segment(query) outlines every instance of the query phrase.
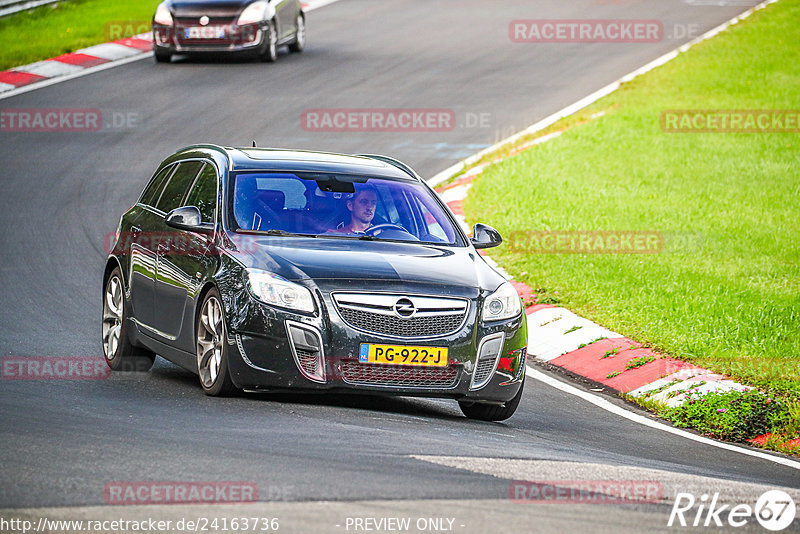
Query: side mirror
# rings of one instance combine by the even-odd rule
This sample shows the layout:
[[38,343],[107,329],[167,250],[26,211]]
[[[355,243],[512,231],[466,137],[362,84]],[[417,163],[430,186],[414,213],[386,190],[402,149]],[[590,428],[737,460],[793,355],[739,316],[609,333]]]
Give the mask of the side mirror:
[[178,229],[196,232],[207,233],[213,231],[213,225],[202,223],[202,216],[198,208],[194,206],[185,206],[174,209],[165,216],[165,221],[168,226]]
[[495,247],[501,244],[503,241],[502,237],[498,231],[491,227],[480,223],[479,223],[474,226],[473,235],[471,242],[476,249],[483,249]]

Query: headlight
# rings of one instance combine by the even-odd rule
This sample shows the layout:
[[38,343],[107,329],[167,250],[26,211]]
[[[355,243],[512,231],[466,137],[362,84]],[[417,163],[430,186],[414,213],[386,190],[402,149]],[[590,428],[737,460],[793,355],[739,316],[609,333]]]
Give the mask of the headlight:
[[249,5],[241,14],[237,22],[238,25],[243,25],[261,22],[266,18],[266,13],[268,5],[267,1],[260,0]]
[[303,312],[313,312],[315,308],[313,297],[308,289],[269,272],[256,269],[247,269],[248,280],[252,293],[260,300],[268,304]]
[[168,8],[164,2],[158,6],[154,18],[154,23],[162,25],[171,26],[173,25],[173,19],[171,14]]
[[521,300],[514,287],[510,283],[505,282],[492,294],[485,299],[483,307],[482,317],[483,321],[492,321],[508,319],[515,317],[521,312]]

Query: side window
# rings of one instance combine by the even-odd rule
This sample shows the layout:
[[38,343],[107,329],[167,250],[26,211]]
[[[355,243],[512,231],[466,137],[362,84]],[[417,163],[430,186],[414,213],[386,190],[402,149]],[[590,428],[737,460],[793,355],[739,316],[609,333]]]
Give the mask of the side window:
[[433,241],[440,240],[446,242],[454,242],[456,237],[451,226],[447,222],[446,216],[430,197],[426,196],[420,196],[410,191],[409,196],[409,200],[413,203],[421,218],[420,223],[422,234],[428,234],[419,236],[425,240],[433,239]]
[[385,218],[392,224],[400,224],[400,217],[396,207],[390,190],[385,187],[378,187],[377,189],[380,199],[380,203],[385,213]]
[[443,241],[447,241],[448,237],[439,222],[423,203],[417,200],[423,219],[423,223],[427,228],[427,233],[432,236],[440,239]]
[[156,208],[166,213],[178,207],[187,190],[193,182],[199,171],[203,163],[198,161],[191,161],[178,164],[178,168],[173,175],[166,186],[157,204]]
[[215,169],[213,165],[206,164],[198,176],[183,205],[192,206],[196,206],[200,211],[202,215],[202,219],[204,223],[211,223],[215,222],[215,214],[217,198],[217,177]]
[[166,167],[153,178],[145,189],[140,200],[140,203],[154,207],[163,189],[165,183],[176,167],[174,164]]

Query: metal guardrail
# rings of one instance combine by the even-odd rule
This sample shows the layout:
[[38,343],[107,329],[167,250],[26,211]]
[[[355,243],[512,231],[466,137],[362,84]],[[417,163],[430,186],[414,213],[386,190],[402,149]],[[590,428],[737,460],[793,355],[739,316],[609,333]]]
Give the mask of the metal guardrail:
[[62,0],[0,0],[0,17],[24,11],[45,5],[55,3]]

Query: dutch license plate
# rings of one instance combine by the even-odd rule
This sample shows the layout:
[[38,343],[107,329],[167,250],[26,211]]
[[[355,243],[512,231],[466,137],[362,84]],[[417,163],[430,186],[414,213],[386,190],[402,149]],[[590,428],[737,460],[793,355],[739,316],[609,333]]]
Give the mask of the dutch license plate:
[[376,344],[361,344],[359,362],[364,363],[391,365],[400,365],[444,367],[448,365],[448,349],[439,347],[404,346]]
[[226,36],[225,26],[202,26],[200,27],[189,27],[185,28],[185,39],[224,39]]

